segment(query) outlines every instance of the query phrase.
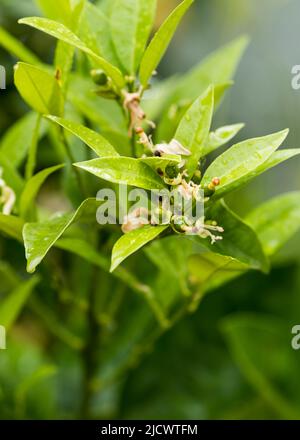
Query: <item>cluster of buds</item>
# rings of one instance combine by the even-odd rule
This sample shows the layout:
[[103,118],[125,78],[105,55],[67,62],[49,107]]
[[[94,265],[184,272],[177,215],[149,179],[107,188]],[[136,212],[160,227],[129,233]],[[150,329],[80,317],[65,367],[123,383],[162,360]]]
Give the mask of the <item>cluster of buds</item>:
[[0,205],[2,205],[2,213],[5,215],[10,215],[13,209],[16,199],[15,193],[14,192],[6,183],[2,178],[2,170],[0,167]]

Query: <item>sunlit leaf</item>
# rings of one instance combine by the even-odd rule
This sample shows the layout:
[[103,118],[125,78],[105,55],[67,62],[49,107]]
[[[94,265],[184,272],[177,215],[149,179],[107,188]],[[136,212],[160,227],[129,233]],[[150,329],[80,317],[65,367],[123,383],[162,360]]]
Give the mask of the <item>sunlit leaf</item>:
[[[42,31],[70,45],[75,47],[84,52],[92,58],[107,74],[119,88],[123,87],[125,83],[123,76],[119,69],[111,64],[103,58],[96,54],[83,43],[72,31],[62,24],[48,19],[36,17],[30,17],[19,20],[19,24],[25,24]],[[55,112],[47,112],[53,114]]]
[[203,155],[206,155],[210,153],[220,147],[224,145],[234,138],[238,133],[244,126],[244,124],[233,124],[235,125],[230,125],[221,127],[214,131],[209,134],[209,137],[204,149]]
[[196,100],[188,110],[182,119],[175,134],[175,139],[181,143],[185,147],[190,150],[191,154],[186,161],[186,168],[188,172],[188,176],[191,178],[198,165],[199,159],[203,156],[205,147],[207,143],[210,128],[213,114],[214,100],[214,90],[211,86],[207,91]]
[[272,154],[280,146],[287,136],[289,130],[285,130],[264,137],[252,139],[236,144],[219,156],[209,167],[206,171],[203,177],[202,184],[204,186],[209,184],[213,178],[218,177],[221,183],[216,190],[215,196],[220,197],[229,192],[241,186],[260,173],[258,169]]
[[140,81],[144,88],[146,88],[151,77],[154,71],[157,67],[165,53],[172,38],[182,18],[192,4],[194,0],[184,0],[170,15],[162,25],[153,38],[146,50],[144,54],[141,62],[140,71]]
[[113,0],[113,3],[110,18],[111,35],[117,55],[126,72],[134,75],[136,71],[150,34],[154,19],[157,0]]
[[55,77],[48,73],[47,71],[33,65],[22,63],[18,63],[15,69],[15,84],[19,92],[28,105],[41,114],[48,114],[61,115],[63,112],[64,99],[58,82]]
[[104,157],[106,158],[95,159],[88,161],[75,164],[74,165],[96,176],[108,181],[120,184],[125,184],[151,190],[152,189],[161,189],[165,188],[163,181],[157,173],[144,163],[134,158],[120,157]]
[[82,125],[75,122],[69,121],[65,119],[54,117],[56,116],[48,116],[47,118],[52,121],[56,123],[70,132],[81,140],[93,150],[97,155],[101,157],[110,156],[119,156],[119,155],[111,144],[102,136],[96,132]]
[[82,220],[86,217],[94,217],[94,221],[96,224],[96,211],[99,204],[95,199],[86,199],[77,210],[75,213],[57,215],[49,220],[38,223],[26,223],[23,230],[23,236],[26,254],[27,264],[27,271],[30,273],[34,272],[36,268],[41,262],[55,243],[73,223]]

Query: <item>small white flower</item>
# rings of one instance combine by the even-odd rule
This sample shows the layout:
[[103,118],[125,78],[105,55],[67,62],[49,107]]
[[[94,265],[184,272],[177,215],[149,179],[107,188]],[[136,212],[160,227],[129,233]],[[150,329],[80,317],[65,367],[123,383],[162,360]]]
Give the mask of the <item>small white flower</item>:
[[123,224],[121,230],[122,228],[123,233],[128,233],[136,229],[138,229],[148,224],[149,224],[149,213],[147,209],[142,207],[136,209],[130,213],[126,216],[125,216]]
[[1,191],[0,200],[0,204],[4,206],[2,208],[2,213],[5,215],[10,215],[13,209],[16,200],[16,196],[13,190],[13,189],[6,185],[6,183],[2,178],[2,173],[3,171],[0,167],[0,193]]
[[155,152],[157,152],[162,155],[164,154],[177,155],[190,156],[191,152],[180,144],[176,139],[173,139],[169,144],[167,143],[157,144],[155,147]]

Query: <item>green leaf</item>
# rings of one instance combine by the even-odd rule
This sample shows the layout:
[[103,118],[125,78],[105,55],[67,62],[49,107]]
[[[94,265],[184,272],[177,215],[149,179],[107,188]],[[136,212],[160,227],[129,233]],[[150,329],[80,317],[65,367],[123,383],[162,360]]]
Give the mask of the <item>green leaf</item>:
[[127,258],[148,243],[153,240],[157,237],[165,230],[169,227],[168,225],[156,226],[148,226],[138,229],[132,231],[127,234],[124,234],[115,244],[113,248],[112,255],[112,260],[111,267],[110,271],[112,272]]
[[172,165],[176,165],[180,164],[181,160],[180,156],[176,155],[165,155],[161,157],[151,157],[139,158],[138,160],[146,164],[155,170],[162,169],[160,170],[165,170],[166,167],[171,164]]
[[63,113],[64,101],[60,87],[55,77],[50,74],[46,71],[38,67],[24,63],[18,63],[15,69],[15,84],[19,92],[28,105],[41,114],[51,114],[60,115]]
[[30,295],[36,286],[40,279],[36,276],[31,278],[27,281],[22,283],[14,290],[1,302],[0,313],[0,324],[6,328],[8,331],[14,323],[28,299]]
[[230,125],[221,127],[214,131],[209,134],[209,137],[207,142],[204,148],[203,154],[204,156],[214,151],[218,148],[224,145],[234,138],[238,133],[244,126],[244,124],[233,124],[235,125]]
[[235,73],[240,60],[248,44],[248,37],[242,36],[231,42],[227,45],[222,47],[211,54],[179,79],[178,85],[174,87],[171,100],[175,103],[181,100],[195,100],[199,94],[204,92],[211,84],[221,84],[231,80]]
[[157,0],[114,0],[113,3],[110,19],[111,33],[116,53],[122,65],[127,73],[134,75],[138,67],[152,28],[156,9]]
[[[191,256],[188,262],[190,278],[194,281],[192,282],[197,285],[201,294],[200,297],[201,300],[203,294],[212,291],[235,278],[248,271],[251,268],[246,264],[242,263],[234,258],[206,251],[204,252],[198,253]],[[198,306],[197,302],[193,307]]]
[[[157,138],[169,140],[173,137],[181,117],[192,102],[212,84],[215,85],[215,109],[216,109],[229,85],[232,78],[235,72],[240,59],[248,43],[247,38],[241,37],[211,54],[199,64],[184,75],[179,78],[172,88],[169,97],[162,109],[162,117],[158,129]],[[217,84],[224,84],[223,88],[216,87]]]
[[188,172],[188,177],[191,178],[196,170],[198,163],[203,154],[207,142],[212,119],[214,104],[214,87],[209,87],[207,91],[197,99],[187,111],[179,125],[174,138],[181,143],[186,148],[190,150],[191,154],[186,161],[186,168]]
[[[159,268],[162,273],[169,277],[169,283],[176,281],[175,282],[179,291],[180,291],[181,295],[190,296],[191,292],[188,283],[188,259],[192,252],[193,244],[190,240],[185,239],[181,236],[176,235],[172,235],[155,241],[145,248],[145,253],[150,260]],[[160,301],[171,303],[176,299],[177,295],[166,295],[165,291],[163,296],[159,293]]]
[[253,177],[255,177],[260,174],[261,174],[269,169],[270,169],[287,160],[300,154],[300,149],[283,149],[281,150],[275,151],[266,161],[255,170],[255,174],[253,174]]
[[224,228],[224,233],[222,233],[223,240],[211,244],[209,239],[204,239],[196,236],[192,236],[193,240],[201,244],[213,252],[223,255],[232,257],[254,269],[259,269],[265,272],[269,271],[269,262],[263,251],[262,245],[253,229],[228,208],[224,202],[221,201],[214,204],[210,209],[207,215],[207,219],[211,219],[217,221],[218,224]]
[[4,28],[0,26],[0,45],[5,49],[11,54],[13,54],[16,58],[28,63],[35,64],[42,64],[38,57],[25,46],[17,39],[7,32]]
[[23,220],[21,218],[14,216],[8,216],[1,213],[0,214],[0,231],[5,233],[6,234],[10,237],[15,239],[21,242],[23,242],[22,235],[22,231],[24,224]]
[[55,243],[73,223],[87,218],[94,217],[96,224],[96,211],[100,203],[93,199],[86,199],[80,206],[75,213],[58,215],[47,221],[44,221],[40,223],[26,223],[23,229],[23,236],[26,254],[27,264],[27,271],[30,273],[34,272],[36,268],[41,262]]
[[[34,131],[36,124],[36,115],[34,112],[30,112],[20,119],[7,130],[4,136],[1,140],[0,146],[0,150],[6,157],[9,161],[15,168],[19,167],[22,163],[26,156],[30,148],[32,140],[32,134]],[[46,122],[41,125],[41,128],[39,134],[39,138],[45,135],[46,131],[46,127],[47,123]]]
[[194,0],[184,0],[170,15],[162,25],[151,41],[142,58],[140,69],[140,80],[143,87],[146,88],[151,77],[154,71],[157,67],[165,53],[172,38],[182,18],[192,4]]
[[102,136],[96,132],[86,127],[75,122],[69,121],[65,119],[54,117],[56,116],[47,116],[47,119],[51,120],[67,130],[81,140],[87,145],[99,156],[119,156],[119,155],[111,144]]
[[113,6],[113,2],[109,1],[110,2],[101,2],[101,4],[97,6],[89,2],[86,3],[80,25],[80,37],[92,51],[101,56],[116,66],[120,65],[119,61],[117,57],[110,32],[110,21],[109,19],[110,11]]
[[2,177],[5,181],[7,185],[13,189],[17,196],[22,192],[24,184],[24,182],[22,178],[18,172],[13,166],[8,157],[0,150],[0,168],[2,168],[3,173]]
[[37,3],[43,14],[50,19],[60,21],[67,25],[70,20],[71,14],[72,13],[70,0],[60,0],[60,2],[54,2],[51,0],[36,0]]
[[[62,24],[48,19],[36,17],[30,17],[19,20],[19,24],[25,24],[42,31],[70,45],[75,47],[84,52],[88,55],[93,58],[97,65],[103,69],[116,85],[118,88],[122,88],[125,84],[125,81],[119,69],[111,64],[103,58],[96,54],[90,49],[75,35],[72,31]],[[55,112],[47,112],[52,114]]]
[[209,167],[203,176],[202,185],[208,185],[214,177],[218,177],[222,181],[216,189],[215,197],[222,197],[227,193],[241,186],[260,173],[258,169],[272,154],[280,146],[287,136],[289,130],[285,130],[271,135],[244,141],[233,146],[218,157]]
[[291,192],[276,197],[261,205],[249,214],[245,220],[256,232],[263,246],[265,253],[270,256],[279,250],[300,228],[300,192]]
[[20,203],[19,207],[20,211],[21,218],[27,219],[28,213],[37,194],[40,188],[44,182],[51,174],[60,169],[64,167],[64,165],[57,165],[43,170],[38,173],[26,182],[25,186],[20,198]]
[[[78,30],[82,15],[85,0],[79,0],[74,3],[67,0],[63,0],[55,12],[54,16],[45,14],[50,18],[54,19],[68,26],[75,34]],[[58,41],[55,52],[54,64],[56,71],[59,71],[61,85],[65,88],[72,68],[74,58],[75,48],[62,41]],[[48,0],[39,0],[49,10],[49,14],[56,8],[51,7],[52,2]]]
[[150,190],[153,189],[163,189],[165,186],[160,176],[147,165],[136,159],[124,157],[106,157],[104,158],[96,159],[84,162],[73,164],[76,166],[87,171],[96,176],[108,181],[120,184],[126,184]]
[[259,393],[271,408],[275,410],[279,418],[294,419],[299,419],[300,409],[298,396],[299,394],[298,381],[295,379],[293,388],[291,388],[290,378],[297,378],[298,370],[299,367],[297,354],[291,348],[291,324],[283,320],[273,316],[263,316],[251,314],[238,314],[229,317],[222,322],[222,329],[228,343],[232,356],[240,370],[255,391]]

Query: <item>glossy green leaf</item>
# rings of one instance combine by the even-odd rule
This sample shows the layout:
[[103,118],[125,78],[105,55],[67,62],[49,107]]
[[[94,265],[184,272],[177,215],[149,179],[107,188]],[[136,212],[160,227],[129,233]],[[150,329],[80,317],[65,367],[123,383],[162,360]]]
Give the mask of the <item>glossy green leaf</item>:
[[106,158],[94,159],[89,161],[73,164],[77,167],[89,172],[94,175],[108,181],[120,184],[125,184],[151,190],[152,189],[161,189],[165,188],[163,181],[158,174],[147,165],[137,159],[124,157],[104,157]]
[[204,147],[203,155],[206,155],[214,151],[218,148],[224,145],[234,138],[244,126],[244,124],[233,124],[235,125],[230,125],[218,128],[218,129],[210,133],[209,136],[208,140],[205,146]]
[[57,215],[49,220],[38,223],[26,223],[23,230],[23,236],[26,254],[27,264],[27,271],[30,273],[34,272],[36,268],[41,262],[55,243],[73,223],[94,216],[94,221],[96,225],[96,211],[100,203],[93,199],[86,199],[80,206],[75,213]]
[[[20,119],[13,125],[7,130],[4,136],[1,140],[0,146],[0,150],[14,167],[18,167],[22,163],[26,156],[30,148],[32,140],[32,134],[34,130],[36,123],[36,115],[34,112],[30,112]],[[39,135],[40,139],[46,132],[47,124],[46,122],[41,124]]]
[[181,160],[181,157],[177,155],[165,155],[161,157],[154,157],[139,158],[138,160],[146,164],[155,170],[162,169],[160,170],[165,170],[166,166],[180,164]]
[[41,64],[39,58],[17,39],[6,31],[4,28],[0,26],[0,46],[1,46],[12,54],[17,58],[24,62],[34,64]]
[[128,233],[123,235],[115,244],[113,248],[112,255],[112,260],[111,267],[110,271],[113,272],[124,260],[161,234],[165,230],[170,226],[167,225],[160,226],[146,226],[142,228],[134,230]]
[[140,72],[140,80],[143,87],[146,88],[151,77],[154,71],[157,67],[165,53],[172,38],[182,18],[192,4],[194,0],[184,0],[170,15],[162,25],[153,38],[146,50],[141,61]]
[[34,289],[39,281],[39,278],[35,276],[26,281],[22,283],[14,290],[1,302],[0,313],[0,322],[8,331],[14,323],[28,299]]
[[201,244],[213,252],[223,255],[235,258],[237,260],[255,269],[259,269],[265,272],[269,271],[269,262],[263,251],[262,245],[253,229],[228,208],[224,202],[221,201],[214,204],[210,209],[207,215],[207,219],[211,219],[217,221],[218,224],[224,228],[224,232],[217,234],[223,236],[222,240],[212,244],[208,238],[204,239],[196,236],[192,236],[193,240]]
[[[96,62],[99,67],[103,69],[116,85],[117,87],[122,88],[125,83],[124,79],[120,70],[111,64],[103,58],[96,54],[83,43],[72,31],[62,24],[48,19],[36,17],[30,17],[19,20],[19,23],[28,25],[32,27],[42,31],[66,43],[71,45],[84,52],[88,55]],[[47,113],[54,114],[52,111]]]
[[153,24],[156,8],[156,4],[157,0],[113,0],[113,2],[110,18],[110,23],[112,39],[118,57],[122,65],[127,73],[134,75],[137,69],[150,34]]
[[80,124],[62,118],[58,118],[54,116],[47,116],[48,119],[56,123],[77,137],[81,140],[93,150],[97,155],[101,157],[106,156],[119,156],[119,155],[111,144],[102,136],[96,132]]
[[57,165],[43,170],[38,173],[26,182],[25,186],[20,198],[20,203],[19,207],[20,211],[21,218],[27,219],[28,213],[36,196],[42,185],[49,176],[56,171],[64,167],[64,165]]
[[263,245],[264,250],[266,254],[271,256],[281,248],[300,228],[300,192],[291,192],[276,197],[259,206],[247,216],[245,220],[256,232]]
[[18,63],[15,69],[15,84],[19,92],[28,105],[41,114],[48,114],[61,115],[63,112],[64,100],[58,81],[50,74],[47,71],[32,65],[24,63]]
[[280,146],[287,136],[288,130],[283,131],[259,138],[251,139],[235,145],[219,156],[209,167],[203,176],[202,185],[208,185],[214,177],[220,178],[221,183],[216,189],[215,197],[221,197],[228,192],[232,191],[247,182],[256,175],[256,171],[272,154]]
[[181,143],[186,148],[190,150],[191,156],[187,157],[186,164],[186,168],[188,172],[188,177],[191,178],[196,170],[198,163],[204,152],[205,147],[207,143],[210,128],[213,114],[214,102],[214,91],[213,87],[209,87],[207,91],[197,99],[187,111],[181,121],[175,134],[175,139]]
[[4,233],[10,237],[22,242],[22,231],[24,224],[23,220],[21,218],[14,216],[8,216],[1,213],[0,214],[0,230],[3,234]]

